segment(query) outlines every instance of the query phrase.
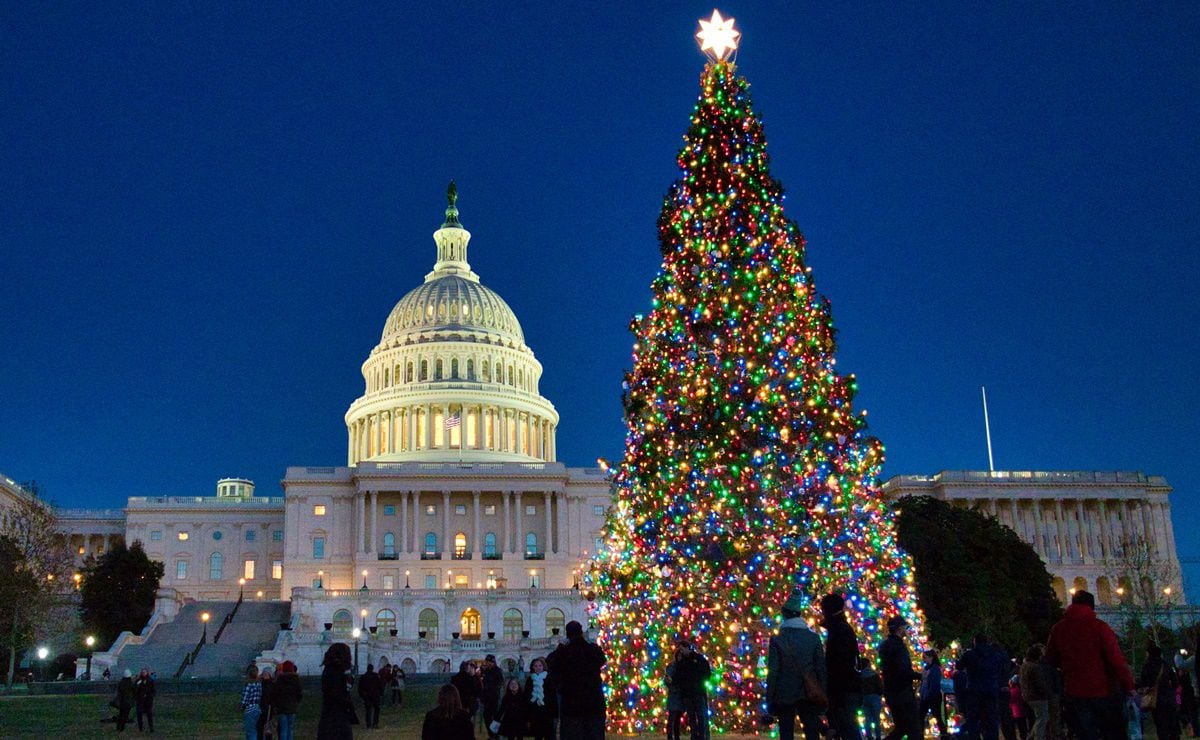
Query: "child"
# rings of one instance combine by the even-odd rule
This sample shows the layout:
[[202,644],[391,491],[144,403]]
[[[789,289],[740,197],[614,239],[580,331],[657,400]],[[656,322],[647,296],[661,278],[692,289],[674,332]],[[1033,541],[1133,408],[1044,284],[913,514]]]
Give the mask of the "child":
[[518,679],[512,678],[508,682],[497,712],[494,722],[499,722],[498,734],[506,740],[521,740],[525,733],[527,714],[528,707]]

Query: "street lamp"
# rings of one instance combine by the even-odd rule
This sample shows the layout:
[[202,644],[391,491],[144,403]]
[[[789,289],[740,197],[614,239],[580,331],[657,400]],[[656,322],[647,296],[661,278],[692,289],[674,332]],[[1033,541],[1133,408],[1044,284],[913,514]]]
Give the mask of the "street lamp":
[[405,574],[406,581],[405,583],[405,587],[407,590],[410,586],[409,579],[410,575],[410,571],[406,569]]
[[81,586],[82,574],[78,573],[73,574],[73,579],[75,586],[76,590],[79,590]]
[[452,569],[447,569],[447,584],[446,588],[448,589],[452,588]]
[[531,568],[529,572],[530,578],[530,588],[536,588],[536,570]]
[[359,642],[362,632],[359,628],[354,628],[351,633],[354,640],[354,674],[357,675],[359,671]]
[[239,601],[244,598],[244,586],[246,582],[245,578],[239,578],[238,582],[239,584]]
[[36,652],[37,657],[41,665],[38,672],[39,674],[39,680],[44,680],[44,676],[45,662],[49,654],[49,649],[44,646],[39,646]]
[[203,626],[202,636],[201,641],[202,644],[206,643],[207,639],[207,624],[212,616],[207,612],[203,612],[201,615],[201,619]]
[[318,570],[318,575],[317,588],[322,590],[323,586],[323,574],[324,576],[323,570]]
[[86,680],[91,680],[91,664],[95,641],[95,637],[90,635],[85,638],[85,644],[88,650],[87,660],[86,664],[85,673]]
[[365,632],[366,628],[365,620],[368,613],[368,611],[365,607],[360,610],[360,616],[362,620],[362,625],[361,630]]
[[367,582],[368,570],[363,568],[362,573],[363,580],[362,591],[367,591],[368,589]]

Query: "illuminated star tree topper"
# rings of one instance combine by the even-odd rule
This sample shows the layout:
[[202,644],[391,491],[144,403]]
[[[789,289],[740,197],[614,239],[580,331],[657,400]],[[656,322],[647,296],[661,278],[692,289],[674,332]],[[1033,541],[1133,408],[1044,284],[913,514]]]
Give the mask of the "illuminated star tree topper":
[[701,30],[695,35],[700,43],[702,51],[714,61],[718,62],[723,61],[737,50],[739,33],[733,26],[734,22],[733,18],[724,19],[715,8],[709,21],[699,20]]

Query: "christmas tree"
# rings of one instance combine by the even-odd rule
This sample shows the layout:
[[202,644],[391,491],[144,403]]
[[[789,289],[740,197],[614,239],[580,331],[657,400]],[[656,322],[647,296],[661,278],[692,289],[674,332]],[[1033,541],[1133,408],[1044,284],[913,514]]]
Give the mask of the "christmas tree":
[[609,728],[622,733],[659,728],[665,712],[664,677],[674,635],[686,634],[713,663],[709,690],[713,730],[751,730],[764,710],[767,641],[778,626],[780,606],[792,593],[802,594],[815,622],[819,597],[832,591],[845,594],[847,616],[871,649],[884,637],[887,617],[905,615],[916,638],[920,629],[910,559],[898,549],[891,516],[878,485],[884,446],[866,433],[865,412],[854,412],[855,377],[837,374],[830,304],[815,288],[801,232],[784,214],[782,186],[770,175],[762,124],[751,105],[747,82],[726,57],[733,44],[731,35],[702,71],[700,95],[678,161],[681,172],[666,196],[658,224],[663,264],[653,283],[652,309],[631,323],[636,340],[624,397],[627,432],[625,458],[611,470],[616,490],[603,549],[592,562],[588,581],[601,643],[608,654]]

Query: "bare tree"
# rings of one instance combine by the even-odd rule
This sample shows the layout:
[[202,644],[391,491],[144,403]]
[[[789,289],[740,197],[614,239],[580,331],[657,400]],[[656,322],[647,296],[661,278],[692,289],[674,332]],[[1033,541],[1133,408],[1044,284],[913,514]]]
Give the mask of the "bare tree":
[[1169,621],[1171,608],[1179,604],[1181,575],[1178,565],[1169,557],[1161,556],[1156,550],[1154,544],[1140,537],[1123,539],[1115,558],[1110,560],[1117,578],[1116,592],[1122,614],[1128,619],[1146,627],[1155,641],[1161,643],[1163,627],[1161,623],[1164,619]]

